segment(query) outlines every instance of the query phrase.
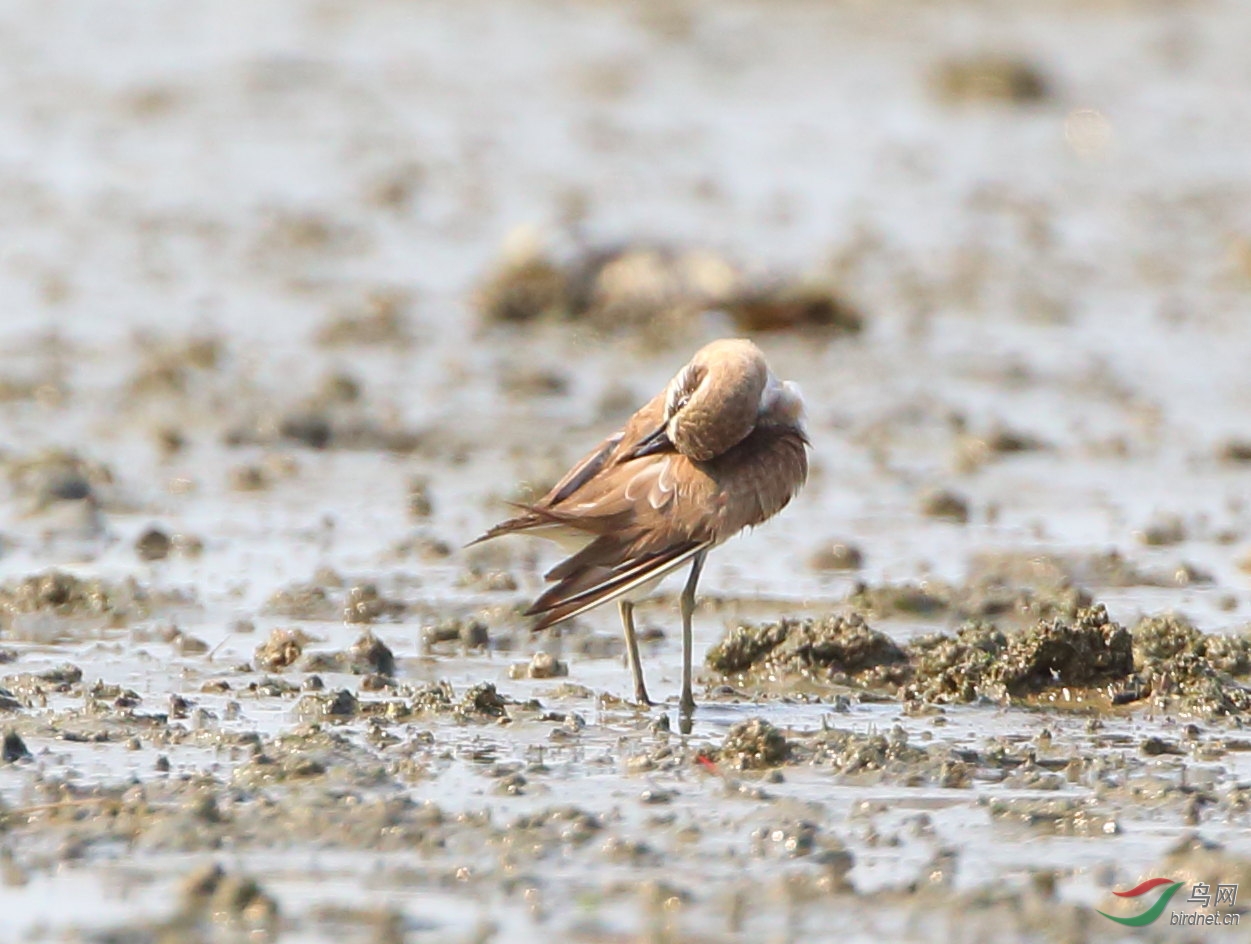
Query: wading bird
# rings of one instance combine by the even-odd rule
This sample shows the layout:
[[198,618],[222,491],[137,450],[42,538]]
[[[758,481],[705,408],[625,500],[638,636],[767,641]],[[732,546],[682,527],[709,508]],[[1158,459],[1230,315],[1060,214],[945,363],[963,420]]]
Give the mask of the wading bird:
[[683,634],[681,712],[689,717],[695,707],[692,691],[692,618],[697,584],[707,553],[746,527],[757,526],[783,509],[806,480],[808,442],[803,423],[803,401],[796,385],[776,379],[754,342],[727,338],[705,345],[659,394],[637,412],[626,425],[577,463],[546,495],[471,543],[519,532],[547,537],[578,550],[544,575],[551,585],[528,609],[538,631],[617,599],[638,703],[650,704],[641,667],[633,617],[634,605],[666,575],[690,563],[690,574],[680,599]]

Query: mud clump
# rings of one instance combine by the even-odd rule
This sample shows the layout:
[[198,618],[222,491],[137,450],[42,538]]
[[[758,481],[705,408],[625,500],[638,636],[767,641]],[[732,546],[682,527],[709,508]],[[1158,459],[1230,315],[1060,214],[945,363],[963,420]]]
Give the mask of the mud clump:
[[63,377],[54,371],[42,378],[9,376],[0,376],[0,403],[10,403],[24,401],[35,401],[47,406],[63,406],[72,394]]
[[75,685],[82,681],[83,673],[81,668],[71,663],[65,663],[39,673],[35,676],[38,680],[58,686],[66,686]]
[[746,624],[736,627],[707,653],[707,664],[714,670],[726,675],[758,669],[826,679],[838,675],[854,675],[877,666],[905,662],[907,656],[889,637],[870,628],[860,616],[837,615],[817,620],[789,619],[761,626]]
[[514,592],[520,587],[516,577],[507,571],[481,568],[477,566],[470,566],[457,579],[457,586],[487,593]]
[[1193,648],[1203,635],[1183,617],[1173,614],[1166,614],[1161,616],[1145,617],[1135,628],[1133,634],[1133,650],[1135,662],[1139,667],[1165,661]]
[[889,617],[902,615],[923,616],[941,616],[953,610],[953,592],[947,585],[924,584],[893,584],[874,586],[858,583],[846,601],[857,609],[876,616]]
[[928,702],[972,702],[978,697],[980,680],[986,677],[997,657],[1007,649],[1008,639],[994,625],[980,622],[973,622],[961,627],[954,637],[946,634],[932,634],[918,638],[909,647],[913,663],[912,679],[905,693],[905,698],[918,698]]
[[348,592],[343,617],[347,623],[372,623],[383,619],[392,620],[402,617],[408,608],[403,602],[385,597],[379,591],[375,584],[365,583],[351,588]]
[[494,683],[481,683],[468,689],[460,702],[459,711],[464,714],[500,718],[506,716],[506,701],[497,691]]
[[1110,620],[1104,607],[1097,605],[1082,611],[1073,623],[1057,620],[1041,622],[1036,628],[1013,640],[991,669],[990,678],[995,682],[1002,683],[1010,694],[1023,696],[1057,684],[1082,687],[1125,678],[1133,672],[1133,640],[1128,630]]
[[396,667],[395,658],[390,648],[371,632],[367,631],[361,635],[348,651],[353,672],[375,672],[385,676],[394,676]]
[[823,285],[780,283],[774,286],[748,289],[730,298],[721,306],[731,317],[739,330],[750,332],[768,332],[812,328],[837,333],[856,334],[862,331],[865,319],[859,310],[832,287]]
[[1047,442],[1032,434],[997,424],[983,439],[987,447],[992,453],[1000,455],[1008,455],[1041,450],[1049,448]]
[[10,731],[5,734],[2,747],[0,747],[0,760],[6,763],[13,763],[31,756],[30,752],[21,736],[15,731]]
[[234,491],[243,492],[256,492],[266,490],[271,484],[270,477],[261,466],[249,463],[234,467],[229,470],[227,477],[229,487]]
[[487,624],[478,619],[449,618],[437,624],[422,626],[421,637],[423,649],[428,650],[440,644],[457,641],[466,649],[486,649],[491,642]]
[[940,97],[949,102],[1000,102],[1022,105],[1043,101],[1051,95],[1050,82],[1037,66],[1025,60],[996,54],[982,54],[959,59],[949,60],[939,65],[934,74],[934,86]]
[[562,266],[537,252],[530,252],[505,259],[498,269],[486,278],[476,294],[476,307],[485,321],[498,323],[524,323],[546,318],[566,318],[570,316],[570,281]]
[[817,571],[848,571],[861,569],[864,564],[863,554],[858,547],[840,542],[829,542],[820,547],[809,556],[808,563],[810,569]]
[[197,655],[207,653],[210,647],[205,641],[184,631],[176,625],[171,624],[161,628],[158,632],[159,638],[170,645],[179,653],[185,655]]
[[1234,680],[1251,673],[1251,640],[1238,636],[1204,635],[1174,615],[1144,619],[1135,635],[1110,619],[1103,605],[1080,608],[1075,616],[1040,620],[1031,628],[1008,635],[986,620],[969,621],[954,634],[938,633],[922,636],[901,648],[882,633],[870,629],[857,614],[734,627],[708,653],[708,666],[719,673],[774,684],[794,677],[821,683],[852,684],[889,693],[916,703],[967,703],[983,698],[999,703],[1037,698],[1063,689],[1073,699],[1106,705],[1127,704],[1148,698],[1159,707],[1181,709],[1210,717],[1251,711],[1251,691]]
[[909,744],[907,734],[901,726],[895,725],[888,734],[871,733],[867,734],[834,728],[821,731],[805,746],[811,751],[813,763],[832,766],[840,775],[887,774],[890,779],[910,782],[939,781],[941,774],[941,761],[932,759],[925,750]]
[[292,665],[299,659],[308,643],[313,640],[301,630],[280,628],[274,630],[266,641],[256,649],[255,660],[257,667],[265,671],[280,671]]
[[317,450],[336,449],[368,451],[376,450],[404,454],[411,453],[421,448],[425,440],[421,433],[398,426],[390,422],[381,422],[356,411],[339,410],[314,406],[295,409],[281,417],[277,426],[277,436],[270,439],[264,432],[258,436],[260,441],[276,442],[281,441]]
[[266,941],[275,939],[278,931],[279,911],[277,901],[265,892],[253,878],[225,872],[220,865],[215,864],[192,871],[183,881],[181,899],[181,913],[175,921],[176,925],[214,924],[225,925],[258,940]]
[[1218,634],[1203,634],[1194,645],[1195,654],[1209,663],[1216,671],[1239,677],[1251,674],[1251,641],[1246,636]]
[[751,285],[738,265],[711,251],[642,244],[583,249],[565,262],[551,257],[530,239],[508,252],[497,269],[486,276],[475,297],[478,311],[484,322],[521,324],[539,321],[578,321],[608,333],[645,329],[656,337],[664,337],[665,329],[690,324],[705,310],[718,309],[727,313],[740,331],[757,332],[809,329],[835,334],[860,332],[865,321],[860,311],[831,285],[789,276]]
[[421,520],[430,518],[434,511],[434,507],[430,492],[430,484],[428,480],[422,477],[415,477],[410,479],[408,485],[407,506],[410,517]]
[[511,398],[531,399],[541,397],[555,397],[567,395],[571,388],[570,377],[561,371],[534,365],[504,364],[501,368],[499,383],[501,390]]
[[1131,563],[1117,551],[1113,550],[1102,554],[1091,555],[1074,563],[1074,578],[1100,586],[1115,587],[1152,586],[1174,586],[1177,582],[1173,574],[1156,574],[1142,571]]
[[359,701],[350,691],[343,689],[329,696],[325,704],[325,713],[332,717],[350,717],[356,714],[359,708]]
[[274,592],[265,603],[262,612],[290,619],[313,621],[334,621],[343,617],[343,610],[332,596],[332,591],[341,590],[344,582],[339,575],[327,569],[318,570],[310,582],[293,584]]
[[375,690],[392,687],[396,664],[392,650],[371,632],[366,630],[348,649],[339,651],[319,651],[305,654],[299,663],[299,670],[306,673],[347,673],[366,676],[361,685],[367,690]]
[[1115,818],[1092,810],[1088,803],[1070,798],[1046,799],[1018,798],[1006,799],[996,799],[989,802],[988,811],[995,822],[1014,823],[1051,835],[1086,837],[1113,836],[1121,833],[1121,828]]
[[149,528],[135,541],[135,548],[136,554],[141,560],[151,562],[165,559],[169,554],[173,546],[173,541],[165,532],[155,528]]
[[1233,464],[1251,463],[1251,439],[1230,439],[1217,448],[1217,457],[1221,462]]
[[718,753],[721,762],[728,763],[741,770],[759,769],[779,766],[785,763],[790,755],[790,745],[781,731],[763,719],[754,718],[734,725],[728,732]]
[[275,268],[295,262],[306,262],[327,257],[332,253],[347,253],[360,250],[364,238],[359,230],[331,214],[323,212],[278,208],[269,213],[251,251],[258,265]]
[[510,668],[510,677],[516,679],[528,678],[537,680],[541,680],[567,676],[569,672],[568,664],[544,651],[539,651],[534,655],[529,663],[522,663],[514,665]]
[[78,695],[82,693],[82,669],[69,663],[38,673],[24,673],[2,677],[0,681],[1,704],[6,708],[13,709],[41,704],[49,692]]
[[61,617],[106,616],[118,617],[147,615],[153,602],[147,593],[132,578],[120,584],[112,584],[97,578],[84,579],[62,571],[55,570],[0,585],[0,625],[7,627],[14,617],[34,613],[49,612]]
[[331,348],[349,346],[378,346],[392,348],[405,348],[413,342],[409,322],[413,301],[410,293],[399,289],[379,289],[370,290],[357,305],[332,317],[318,330],[315,340],[319,346]]
[[686,322],[724,296],[738,280],[737,271],[713,254],[643,245],[585,249],[564,263],[550,257],[532,241],[512,248],[496,272],[487,276],[477,294],[477,307],[483,319],[490,323],[522,323],[545,320],[582,322],[608,332]]
[[1176,516],[1166,516],[1150,523],[1135,535],[1142,544],[1151,547],[1161,547],[1177,545],[1187,540],[1188,535],[1186,526],[1183,520]]
[[957,493],[947,490],[933,490],[925,493],[920,497],[919,508],[922,514],[928,517],[960,524],[965,524],[969,521],[970,513],[969,503],[967,499]]
[[581,847],[602,834],[606,827],[604,819],[601,815],[570,805],[546,809],[519,817],[507,826],[510,834],[545,835],[560,845],[571,847]]
[[322,412],[310,410],[301,410],[283,416],[279,422],[278,431],[280,437],[293,443],[317,450],[324,450],[330,446],[334,433],[330,417]]
[[1135,665],[1140,669],[1150,669],[1187,655],[1201,658],[1216,671],[1238,676],[1251,675],[1251,638],[1239,635],[1205,634],[1192,625],[1185,617],[1172,613],[1144,617],[1133,629]]
[[85,502],[96,508],[112,509],[121,507],[117,494],[115,475],[105,463],[87,459],[72,451],[51,450],[23,459],[10,459],[7,464],[7,473],[11,488],[27,514],[39,514],[63,502]]
[[1032,628],[1009,638],[989,624],[974,623],[961,628],[954,639],[942,633],[921,638],[908,646],[910,665],[904,697],[940,702],[970,701],[983,696],[998,701],[1028,697],[1055,688],[1084,689],[1126,681],[1133,672],[1133,640],[1127,629],[1111,621],[1101,604],[1081,610],[1075,619],[1043,620]]
[[606,331],[648,328],[654,335],[671,326],[689,323],[704,310],[728,296],[738,284],[740,277],[736,269],[714,253],[640,244],[604,249],[590,249],[574,260],[570,267],[572,315]]
[[307,722],[330,721],[343,721],[355,717],[362,708],[361,702],[348,689],[341,689],[335,692],[303,695],[297,704],[295,710],[298,717]]
[[452,710],[455,704],[455,694],[451,684],[445,680],[422,687],[410,693],[410,699],[409,703],[411,711],[416,714],[427,713],[438,713]]
[[282,405],[266,406],[248,411],[225,432],[224,442],[229,447],[293,445],[318,450],[384,451],[399,454],[413,453],[427,443],[427,437],[422,433],[404,426],[395,413],[372,409],[357,379],[343,373],[331,373],[309,394]]
[[966,474],[976,471],[995,459],[1048,448],[1048,444],[1032,434],[997,425],[984,434],[963,433],[956,441],[954,464],[957,470]]
[[1251,639],[1236,635],[1203,634],[1183,617],[1171,613],[1143,618],[1133,631],[1133,654],[1137,672],[1131,684],[1126,685],[1118,700],[1127,703],[1150,697],[1155,704],[1165,708],[1181,708],[1209,717],[1241,714],[1251,710],[1251,690],[1234,680],[1251,674]]
[[225,361],[226,349],[224,341],[217,336],[204,335],[173,339],[149,337],[140,339],[142,363],[127,384],[127,394],[134,399],[166,399],[172,396],[183,397],[195,392],[203,377],[219,370]]

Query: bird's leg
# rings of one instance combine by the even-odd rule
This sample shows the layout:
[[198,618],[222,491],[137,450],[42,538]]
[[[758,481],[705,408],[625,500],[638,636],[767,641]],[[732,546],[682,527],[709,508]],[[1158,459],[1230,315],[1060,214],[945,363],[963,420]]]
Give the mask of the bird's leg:
[[619,609],[624,631],[627,650],[628,659],[634,682],[636,701],[642,705],[651,705],[645,686],[641,664],[637,639],[633,619],[634,604],[624,599],[619,602]]
[[688,580],[680,598],[680,607],[683,625],[683,648],[682,689],[680,701],[680,713],[689,717],[693,713],[695,706],[692,690],[692,674],[693,640],[692,619],[695,606],[695,592],[706,554],[706,550],[698,554],[694,559]]

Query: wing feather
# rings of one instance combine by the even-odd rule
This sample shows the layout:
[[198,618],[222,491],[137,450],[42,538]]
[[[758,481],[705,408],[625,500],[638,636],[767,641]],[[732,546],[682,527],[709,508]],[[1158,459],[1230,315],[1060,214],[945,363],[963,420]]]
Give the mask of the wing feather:
[[551,587],[526,611],[526,615],[539,617],[534,626],[536,631],[576,616],[663,576],[676,569],[710,546],[709,542],[686,544],[640,560],[632,560],[616,568],[595,567],[580,569]]

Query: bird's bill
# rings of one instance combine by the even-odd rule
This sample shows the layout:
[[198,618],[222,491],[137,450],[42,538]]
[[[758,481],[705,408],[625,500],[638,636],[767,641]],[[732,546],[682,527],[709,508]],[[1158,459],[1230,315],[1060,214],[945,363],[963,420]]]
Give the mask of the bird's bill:
[[673,451],[675,447],[668,436],[666,425],[662,425],[654,431],[638,441],[628,452],[624,458],[629,460],[667,451]]

